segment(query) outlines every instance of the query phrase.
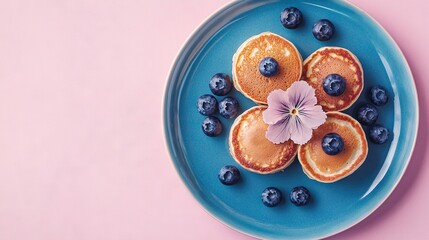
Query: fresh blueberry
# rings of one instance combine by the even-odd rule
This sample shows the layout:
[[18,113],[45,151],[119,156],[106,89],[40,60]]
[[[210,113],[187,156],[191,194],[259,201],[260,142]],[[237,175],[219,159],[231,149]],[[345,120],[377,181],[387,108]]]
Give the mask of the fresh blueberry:
[[218,103],[215,97],[211,95],[207,94],[200,96],[197,101],[197,108],[199,113],[203,115],[208,116],[213,115],[216,111],[218,107]]
[[378,144],[382,144],[386,142],[388,140],[389,136],[389,130],[386,128],[382,126],[377,124],[369,129],[369,137],[372,142]]
[[282,194],[280,190],[274,187],[268,187],[262,192],[261,199],[264,205],[268,207],[274,207],[278,205],[281,202],[282,198]]
[[223,130],[223,128],[222,124],[218,118],[213,116],[209,116],[204,119],[202,123],[202,129],[205,135],[212,137],[217,136],[221,134]]
[[238,169],[234,166],[230,165],[228,165],[221,168],[218,174],[218,177],[221,183],[225,185],[232,185],[236,183],[240,180],[240,173]]
[[260,63],[259,66],[259,71],[263,76],[267,77],[271,77],[277,74],[279,66],[277,61],[273,58],[269,57],[265,57]]
[[340,75],[336,74],[329,74],[323,81],[323,88],[326,93],[331,96],[339,96],[344,93],[344,92],[346,88],[346,82],[344,78]]
[[329,20],[325,19],[320,19],[322,20],[317,21],[313,26],[312,32],[315,38],[321,41],[325,41],[330,40],[333,36],[335,32],[335,28],[333,24]]
[[227,119],[230,119],[234,117],[238,114],[239,108],[239,104],[237,100],[235,98],[231,97],[227,97],[225,98],[219,102],[219,111],[221,115]]
[[378,117],[378,111],[374,105],[370,104],[366,104],[361,107],[358,110],[357,120],[364,125],[372,125],[377,121]]
[[298,27],[301,23],[303,19],[303,16],[300,10],[294,7],[290,7],[286,8],[281,12],[280,19],[281,22],[284,27],[290,29],[294,29]]
[[213,94],[220,96],[223,96],[229,93],[232,87],[232,84],[230,78],[227,74],[221,73],[216,73],[211,79],[209,85],[209,87]]
[[335,155],[342,151],[344,146],[343,140],[342,139],[338,134],[334,133],[327,133],[322,139],[322,148],[325,153],[329,155]]
[[310,193],[308,189],[302,186],[298,186],[298,187],[293,188],[290,194],[290,200],[294,205],[298,206],[302,206],[306,205],[310,201],[311,197]]
[[373,103],[377,106],[380,106],[385,105],[388,101],[388,97],[386,89],[380,86],[375,86],[371,88],[370,92],[370,96],[372,103]]

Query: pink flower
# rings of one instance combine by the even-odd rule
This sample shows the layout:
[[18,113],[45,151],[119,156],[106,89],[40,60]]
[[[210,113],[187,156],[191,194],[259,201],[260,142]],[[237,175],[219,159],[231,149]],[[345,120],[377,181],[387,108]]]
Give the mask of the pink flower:
[[326,121],[327,116],[320,105],[316,105],[318,100],[315,96],[315,89],[310,86],[306,81],[298,81],[290,85],[292,86],[285,91],[281,90],[275,90],[270,93],[267,99],[268,101],[268,107],[263,113],[263,119],[265,123],[269,125],[268,129],[266,133],[266,138],[275,144],[279,144],[285,142],[290,139],[296,144],[305,144],[312,138],[312,130],[315,129],[321,125]]

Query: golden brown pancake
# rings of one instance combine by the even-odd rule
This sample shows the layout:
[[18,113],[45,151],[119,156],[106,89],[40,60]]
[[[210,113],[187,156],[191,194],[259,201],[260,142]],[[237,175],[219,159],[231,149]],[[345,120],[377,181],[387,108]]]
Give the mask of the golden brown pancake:
[[[368,146],[365,134],[360,124],[354,119],[348,115],[338,112],[328,112],[326,122],[318,128],[313,131],[313,136],[309,142],[304,145],[301,145],[298,150],[298,158],[304,171],[309,177],[318,181],[327,183],[339,180],[351,174],[360,167],[366,158],[368,150]],[[344,144],[343,150],[336,155],[328,155],[323,151],[321,142],[323,137],[329,133],[336,133],[340,135]]]
[[243,167],[248,170],[262,174],[267,174],[276,172],[284,169],[292,163],[297,153],[298,146],[290,140],[281,144],[275,144],[269,141],[265,136],[268,126],[268,125],[264,123],[262,115],[266,108],[265,106],[256,106],[241,114],[234,122],[231,128],[229,139],[229,146],[232,157]]
[[[308,82],[311,86],[315,88],[318,101],[325,111],[341,111],[350,107],[359,97],[364,87],[363,72],[362,66],[356,56],[347,49],[336,47],[323,47],[311,54],[304,62],[302,79]],[[323,80],[330,74],[334,74],[334,73],[342,76],[346,81],[346,89],[344,93],[339,96],[329,96],[323,89]]]
[[[302,72],[302,58],[299,52],[291,42],[278,35],[269,32],[265,32],[250,38],[241,45],[233,57],[232,75],[235,88],[249,98],[258,103],[267,104],[267,97],[271,91],[278,89],[285,90],[291,86],[293,82],[300,80]],[[264,77],[259,71],[259,63],[266,57],[272,57],[279,63],[279,69],[277,74],[271,77]]]

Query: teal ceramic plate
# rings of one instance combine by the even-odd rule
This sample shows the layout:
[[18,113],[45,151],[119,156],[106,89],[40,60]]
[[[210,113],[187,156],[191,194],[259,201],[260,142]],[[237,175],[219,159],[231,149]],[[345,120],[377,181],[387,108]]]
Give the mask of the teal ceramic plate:
[[[412,75],[404,57],[395,43],[382,27],[362,11],[344,1],[327,0],[323,1],[317,0],[289,1],[273,0],[269,1],[236,1],[219,10],[197,29],[184,46],[173,65],[168,79],[163,107],[165,135],[172,160],[180,176],[193,195],[208,212],[234,229],[259,238],[278,239],[290,238],[301,239],[326,237],[344,230],[364,219],[382,203],[394,189],[407,167],[415,142],[418,125],[418,105],[416,91]],[[369,154],[364,164],[355,172],[347,178],[331,184],[320,183],[310,179],[304,174],[298,160],[284,171],[270,175],[259,175],[240,168],[243,180],[235,186],[223,186],[217,178],[218,171],[222,166],[236,163],[229,154],[227,138],[233,120],[228,120],[219,116],[224,126],[224,132],[219,136],[214,138],[206,137],[201,130],[201,122],[205,118],[196,111],[196,101],[199,96],[210,92],[208,85],[211,76],[219,72],[231,74],[232,57],[237,49],[247,38],[265,31],[274,32],[292,41],[296,46],[304,59],[321,46],[338,46],[350,49],[360,60],[364,68],[365,88],[360,98],[346,113],[354,116],[358,106],[369,101],[367,93],[370,87],[377,84],[386,87],[390,97],[388,104],[379,108],[380,116],[378,122],[388,128],[391,133],[389,142],[383,145],[369,144]],[[302,10],[305,20],[297,30],[286,30],[279,22],[279,14],[287,6],[294,6]],[[318,42],[311,33],[313,23],[322,18],[330,19],[335,25],[337,31],[334,38],[327,42]],[[261,191],[269,186],[274,186],[280,189],[286,197],[286,201],[276,208],[266,208],[260,200]],[[292,188],[301,185],[306,186],[311,192],[314,201],[304,207],[296,207],[290,203],[287,197]],[[234,91],[230,94],[237,98],[243,111],[255,105],[251,100],[247,99],[240,93]]]

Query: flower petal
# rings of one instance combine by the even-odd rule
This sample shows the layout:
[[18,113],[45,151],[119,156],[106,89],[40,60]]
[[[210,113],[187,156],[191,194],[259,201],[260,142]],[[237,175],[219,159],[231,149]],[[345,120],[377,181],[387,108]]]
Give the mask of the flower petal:
[[274,124],[285,118],[289,113],[289,107],[291,104],[289,103],[289,99],[286,94],[286,91],[280,90],[273,90],[269,95],[267,99],[268,104],[268,108],[263,112],[263,121],[267,124]]
[[295,108],[299,108],[305,106],[313,106],[317,104],[317,99],[315,96],[315,89],[312,87],[306,82],[301,80],[294,83],[291,86],[287,91],[287,95],[289,96],[289,101],[293,103]]
[[[296,144],[305,144],[312,138],[312,129],[315,129],[324,123],[327,117],[321,106],[315,106],[317,103],[317,99],[315,95],[315,89],[306,82],[304,81],[297,81],[291,85],[291,87],[285,91],[280,90],[276,90],[270,93],[268,97],[268,107],[263,113],[263,121],[269,125],[266,134],[267,139],[276,144],[282,143],[290,139]],[[291,113],[292,109],[297,109],[297,115]]]
[[312,129],[305,126],[301,121],[299,117],[295,117],[294,120],[290,124],[293,131],[291,131],[291,137],[290,137],[295,144],[304,144],[308,142],[311,139],[312,135]]
[[320,105],[315,105],[317,106],[306,106],[299,110],[299,117],[303,125],[308,128],[315,129],[321,125],[326,121],[327,116]]
[[290,133],[290,116],[285,119],[283,119],[277,123],[272,125],[269,125],[266,133],[266,137],[267,139],[275,144],[278,144],[283,143],[290,139],[291,134]]

